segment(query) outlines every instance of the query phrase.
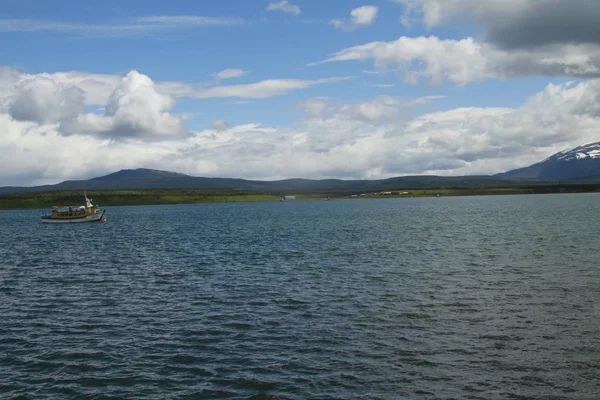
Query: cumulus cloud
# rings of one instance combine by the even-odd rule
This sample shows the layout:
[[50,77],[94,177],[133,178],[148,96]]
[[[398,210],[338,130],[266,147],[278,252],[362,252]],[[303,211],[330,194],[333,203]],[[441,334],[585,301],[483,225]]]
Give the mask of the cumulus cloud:
[[14,119],[22,121],[32,121],[40,124],[53,123],[58,123],[62,121],[76,118],[84,106],[84,91],[74,86],[68,86],[54,80],[42,76],[38,76],[23,81],[15,86],[16,92],[9,100],[8,112]]
[[0,66],[0,104],[16,93],[16,86],[22,79],[22,74],[12,68],[4,66]]
[[417,104],[434,100],[439,97],[404,100],[383,96],[362,103],[345,104],[330,98],[313,98],[294,106],[306,112],[301,125],[294,128],[261,128],[256,125],[227,128],[215,138],[211,131],[201,132],[191,140],[198,146],[178,158],[179,166],[187,171],[193,170],[196,161],[211,160],[211,171],[221,176],[238,176],[257,179],[291,177],[379,178],[400,175],[423,173],[449,175],[498,172],[531,164],[557,151],[575,146],[583,142],[597,140],[600,129],[600,80],[591,80],[576,84],[549,85],[541,92],[529,98],[519,108],[472,107],[429,113],[415,117],[404,115],[402,111]]
[[229,68],[231,69],[225,69],[214,75],[218,79],[226,79],[237,78],[245,75],[249,72],[241,69],[233,69]]
[[[59,88],[75,88],[81,90],[85,106],[93,105],[102,106],[106,105],[114,91],[122,82],[122,76],[103,74],[96,74],[77,71],[33,74],[25,74],[8,67],[0,67],[0,111],[7,108],[10,101],[20,94],[28,81],[40,82],[44,79],[53,82]],[[245,84],[226,86],[215,85],[214,81],[193,84],[184,82],[168,81],[157,82],[153,83],[153,88],[157,93],[174,98],[200,98],[204,99],[213,98],[235,97],[243,99],[254,98],[264,98],[283,95],[295,91],[317,85],[345,81],[350,77],[332,77],[313,80],[295,79],[271,79]],[[222,79],[238,76],[248,71],[233,69],[228,69],[220,72]]]
[[112,141],[97,137],[78,134],[68,137],[59,133],[56,125],[40,125],[30,122],[16,121],[6,114],[0,114],[0,185],[37,185],[55,183],[68,179],[84,179],[109,173],[122,168],[137,168],[141,166],[160,169],[162,159],[178,152],[184,147],[182,142],[142,142],[136,139],[121,141]]
[[424,174],[450,175],[500,172],[536,162],[554,152],[596,139],[600,125],[598,99],[600,92],[600,82],[595,80],[577,84],[549,85],[545,90],[530,98],[520,108],[462,108],[401,119],[395,117],[407,106],[432,99],[416,99],[403,101],[384,97],[357,104],[344,104],[329,98],[316,98],[297,104],[296,108],[307,111],[300,127],[268,129],[253,125],[227,128],[215,138],[211,131],[201,132],[192,139],[196,147],[177,158],[179,170],[192,171],[197,162],[202,162],[202,168],[220,176],[235,176],[258,179],[295,177],[380,178],[399,175]]
[[308,65],[340,61],[357,60],[373,60],[378,68],[395,68],[404,73],[405,81],[413,84],[424,79],[428,84],[439,85],[445,80],[462,85],[472,82],[493,78],[498,79],[507,79],[538,75],[555,76],[568,76],[592,78],[600,76],[600,45],[586,44],[549,45],[531,50],[508,50],[499,48],[491,44],[479,42],[472,38],[457,40],[450,39],[444,40],[435,36],[411,38],[403,36],[392,42],[373,42],[344,49],[318,63],[313,63]]
[[51,81],[58,88],[77,88],[81,91],[85,105],[95,105],[106,104],[110,95],[114,89],[123,78],[117,75],[98,74],[74,71],[70,72],[63,72],[31,74],[22,73],[17,70],[6,67],[0,67],[0,98],[3,99],[13,98],[19,95],[23,88],[29,85],[33,82],[40,82],[45,81],[49,85]]
[[[401,175],[420,174],[452,175],[500,172],[534,163],[557,151],[600,139],[600,80],[592,79],[577,83],[552,84],[524,101],[520,108],[472,107],[425,113],[421,105],[441,98],[432,96],[409,99],[385,96],[349,103],[330,97],[314,97],[293,106],[302,113],[299,120],[287,127],[269,127],[253,123],[231,126],[222,120],[214,121],[208,130],[187,134],[179,117],[169,113],[175,99],[157,91],[157,86],[147,76],[131,71],[117,86],[109,96],[104,114],[79,114],[77,121],[67,118],[78,128],[64,134],[64,123],[54,123],[62,114],[48,113],[52,118],[34,121],[15,120],[8,112],[8,108],[0,109],[0,185],[53,183],[66,179],[90,178],[125,168],[155,168],[203,176],[239,177],[253,179],[271,179],[295,177],[316,178],[382,178]],[[73,153],[73,142],[86,142]]]
[[528,48],[553,44],[600,44],[600,2],[593,0],[474,0],[396,0],[405,6],[405,20],[420,18],[429,29],[439,25],[455,22],[473,21],[483,27],[485,39],[489,42],[504,48]]
[[377,16],[378,12],[378,7],[370,5],[365,5],[351,10],[350,15],[350,20],[335,19],[330,21],[330,24],[340,29],[348,30],[352,30],[358,27],[372,24],[375,20]]
[[531,97],[520,108],[463,108],[424,115],[410,120],[401,131],[389,134],[404,136],[408,134],[419,136],[422,146],[436,153],[451,155],[455,159],[463,163],[463,170],[495,172],[531,164],[550,154],[563,149],[573,147],[583,142],[598,140],[599,117],[600,106],[596,103],[600,92],[600,81],[592,80],[578,84],[570,83],[559,85],[549,84],[543,91]]
[[175,104],[175,100],[171,97],[158,92],[153,81],[148,76],[141,74],[134,70],[128,73],[110,96],[103,115],[99,115],[94,113],[80,114],[76,120],[65,124],[63,131],[68,134],[83,133],[116,139],[130,137],[153,138],[161,137],[168,138],[185,136],[188,132],[183,122],[182,117],[173,115],[168,112]]
[[278,2],[270,2],[265,10],[270,11],[279,11],[283,12],[287,14],[298,15],[302,12],[299,6],[288,2],[288,0],[282,0]]

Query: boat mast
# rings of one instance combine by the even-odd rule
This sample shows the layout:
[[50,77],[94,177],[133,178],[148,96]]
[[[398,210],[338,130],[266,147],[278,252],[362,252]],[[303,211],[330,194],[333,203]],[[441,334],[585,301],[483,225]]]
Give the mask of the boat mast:
[[93,206],[91,200],[87,198],[87,195],[85,185],[85,181],[84,184],[84,195],[86,203],[86,208],[92,208]]

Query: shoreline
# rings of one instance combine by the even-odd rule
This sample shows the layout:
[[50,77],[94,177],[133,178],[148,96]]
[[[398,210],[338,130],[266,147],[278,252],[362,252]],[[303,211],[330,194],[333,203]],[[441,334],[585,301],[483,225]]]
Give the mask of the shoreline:
[[[247,202],[279,202],[282,196],[295,196],[295,200],[285,201],[312,200],[324,200],[328,197],[332,200],[348,199],[352,200],[382,198],[415,198],[505,195],[563,193],[600,193],[600,184],[575,184],[571,185],[537,186],[531,187],[488,187],[397,189],[387,191],[343,192],[295,193],[282,193],[250,192],[225,189],[157,189],[88,191],[88,196],[102,207],[121,206],[220,203]],[[76,205],[83,202],[83,193],[76,191],[51,191],[0,195],[0,210],[27,209],[41,209],[50,208],[57,205]]]

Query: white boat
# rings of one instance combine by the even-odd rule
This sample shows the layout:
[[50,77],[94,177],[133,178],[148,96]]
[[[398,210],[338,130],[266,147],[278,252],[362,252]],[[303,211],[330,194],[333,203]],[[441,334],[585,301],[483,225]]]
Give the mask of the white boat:
[[86,206],[54,206],[50,214],[44,215],[41,219],[42,223],[52,223],[56,224],[73,223],[95,222],[106,221],[105,217],[104,217],[106,210],[101,210],[97,205],[92,205],[92,200],[88,199],[86,194],[84,194],[86,202]]

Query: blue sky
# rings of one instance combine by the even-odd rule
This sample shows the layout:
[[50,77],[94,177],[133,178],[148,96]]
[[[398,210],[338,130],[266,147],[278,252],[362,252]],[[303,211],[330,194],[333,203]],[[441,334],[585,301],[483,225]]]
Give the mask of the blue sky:
[[[192,1],[106,1],[94,4],[77,1],[48,2],[4,0],[0,20],[0,89],[0,126],[5,133],[0,144],[0,185],[51,183],[62,179],[90,177],[124,168],[149,167],[206,176],[231,176],[260,179],[299,177],[378,178],[411,174],[449,175],[498,172],[533,162],[559,149],[596,139],[594,113],[582,114],[569,108],[594,96],[599,70],[599,45],[585,25],[598,10],[595,2],[542,0],[548,5],[541,14],[533,0],[500,1],[385,0],[377,1],[256,0]],[[530,34],[527,28],[543,17],[551,21],[569,3],[572,10],[560,35],[548,29]],[[51,151],[60,141],[62,150],[74,138],[86,140],[92,150]],[[522,41],[511,38],[522,29]],[[550,110],[565,113],[559,119]]]
[[[235,80],[236,84],[281,78],[318,79],[334,76],[352,76],[352,82],[310,88],[286,96],[288,104],[310,97],[328,95],[355,102],[381,94],[416,98],[424,93],[439,94],[447,90],[440,87],[428,88],[411,86],[383,88],[372,87],[371,84],[398,84],[398,78],[392,74],[382,76],[362,72],[373,68],[371,62],[363,62],[309,67],[305,66],[343,48],[376,40],[393,40],[402,35],[423,33],[421,28],[407,29],[399,23],[402,6],[389,2],[381,2],[377,23],[365,29],[342,31],[328,24],[330,20],[348,16],[350,10],[364,4],[360,1],[334,2],[303,2],[300,16],[266,10],[269,2],[229,0],[216,2],[176,2],[172,4],[162,1],[138,2],[104,2],[100,5],[89,5],[76,1],[66,2],[61,6],[28,1],[13,2],[5,14],[6,19],[31,19],[41,22],[79,25],[88,24],[101,28],[95,32],[38,31],[34,32],[7,32],[0,36],[0,44],[10,58],[2,63],[29,73],[69,71],[73,70],[105,74],[125,74],[133,68],[157,81],[181,81],[200,84],[213,80],[216,73],[227,68],[245,69],[249,73]],[[270,98],[240,107],[232,115],[229,98],[218,101],[182,101],[174,111],[199,113],[198,117],[188,122],[193,129],[201,129],[211,123],[212,114],[223,114],[219,118],[228,117],[231,123],[245,123],[258,116],[263,123],[287,124],[288,107],[278,98]],[[155,15],[168,16],[193,15],[240,20],[231,26],[166,28],[149,29],[144,34],[115,33],[112,27],[129,24],[131,19]],[[469,95],[460,89],[459,96]]]

